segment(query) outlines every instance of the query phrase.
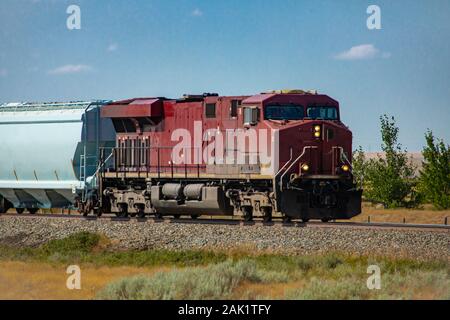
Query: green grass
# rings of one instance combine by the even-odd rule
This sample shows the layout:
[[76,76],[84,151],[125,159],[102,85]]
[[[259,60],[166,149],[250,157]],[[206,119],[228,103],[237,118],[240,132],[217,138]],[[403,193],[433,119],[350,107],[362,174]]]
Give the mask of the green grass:
[[226,254],[206,251],[196,251],[192,250],[182,251],[158,250],[130,251],[114,251],[109,249],[107,241],[99,235],[85,232],[81,232],[62,239],[52,240],[45,244],[36,248],[22,247],[0,246],[0,260],[17,260],[24,261],[29,260],[62,264],[69,263],[87,263],[102,266],[102,265],[113,266],[135,266],[139,267],[160,265],[191,266],[202,265],[221,262],[227,259]]
[[256,283],[287,282],[290,276],[283,272],[274,272],[258,269],[255,261],[244,259],[236,262],[230,260],[217,264],[213,264],[203,268],[198,267],[175,270],[168,272],[160,272],[151,277],[140,276],[123,279],[108,285],[98,293],[97,298],[102,299],[126,300],[130,299],[134,300],[163,299],[222,299],[229,298],[235,289],[245,281]]
[[[361,256],[335,253],[300,256],[271,254],[258,254],[246,252],[227,252],[195,250],[187,251],[152,250],[132,251],[114,251],[108,239],[96,234],[81,232],[60,240],[53,240],[41,246],[33,248],[0,246],[0,260],[35,261],[56,264],[91,264],[97,266],[134,266],[143,267],[166,266],[172,267],[171,271],[158,273],[152,276],[137,276],[120,280],[108,285],[98,293],[98,298],[105,299],[216,299],[237,298],[260,299],[270,298],[293,299],[406,299],[415,298],[450,299],[450,264],[448,260],[434,261],[423,261],[371,256]],[[367,267],[373,264],[379,265],[382,273],[382,290],[368,290],[366,284],[368,276]],[[287,287],[281,294],[273,295],[269,289],[275,286]],[[252,285],[267,286],[268,292],[252,291]],[[235,296],[241,290],[246,291]],[[248,290],[241,287],[250,286]]]

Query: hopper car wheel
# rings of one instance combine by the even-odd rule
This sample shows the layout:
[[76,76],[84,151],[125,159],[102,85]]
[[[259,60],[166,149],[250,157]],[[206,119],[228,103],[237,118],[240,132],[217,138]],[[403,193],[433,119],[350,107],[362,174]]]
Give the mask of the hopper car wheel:
[[198,219],[199,215],[191,215],[191,218],[194,220]]
[[28,208],[29,213],[32,214],[36,214],[39,209],[37,208]]
[[292,220],[292,218],[288,216],[283,216],[283,223],[290,223]]
[[180,219],[181,215],[179,214],[175,214],[174,217],[176,219]]
[[6,202],[4,198],[0,196],[0,214],[2,213],[6,213],[7,209],[6,206]]
[[16,212],[19,214],[23,214],[25,210],[24,208],[16,208]]
[[103,212],[102,211],[100,208],[95,210],[94,211],[94,212],[97,217],[101,217]]
[[244,221],[249,222],[253,220],[253,207],[247,206],[246,207],[242,207],[242,211],[244,216]]
[[267,223],[272,221],[272,208],[270,207],[263,207],[261,208],[263,215],[263,222]]

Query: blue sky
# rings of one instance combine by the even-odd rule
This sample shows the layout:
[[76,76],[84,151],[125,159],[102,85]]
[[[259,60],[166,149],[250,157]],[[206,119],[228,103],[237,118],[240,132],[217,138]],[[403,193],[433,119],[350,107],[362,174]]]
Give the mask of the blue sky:
[[[258,0],[147,0],[0,0],[0,102],[96,99],[117,99],[141,96],[160,96],[177,97],[185,93],[218,92],[223,95],[252,94],[270,89],[291,88],[317,89],[340,101],[343,120],[354,131],[354,146],[361,145],[368,151],[380,150],[379,116],[384,113],[395,116],[400,127],[400,142],[411,151],[421,150],[426,129],[431,127],[437,136],[450,141],[450,0],[415,1],[411,0],[383,1],[348,0],[344,1]],[[381,7],[382,30],[368,30],[366,26],[367,8],[371,3]],[[81,30],[68,30],[66,9],[71,3],[81,7]]]

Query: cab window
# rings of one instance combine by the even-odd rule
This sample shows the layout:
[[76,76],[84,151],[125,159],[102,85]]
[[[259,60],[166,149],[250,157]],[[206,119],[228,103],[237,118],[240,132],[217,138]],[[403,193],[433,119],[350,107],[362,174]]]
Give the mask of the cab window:
[[242,101],[240,100],[231,100],[230,111],[230,118],[237,118],[238,114],[238,108],[241,104]]
[[338,120],[338,115],[337,108],[332,106],[311,106],[307,108],[306,117],[307,118],[311,119],[332,120]]
[[205,106],[205,112],[206,118],[216,118],[216,104],[214,103],[207,103]]
[[303,106],[299,105],[291,104],[278,104],[276,105],[267,105],[264,110],[264,118],[267,120],[300,120],[304,118],[304,110]]
[[243,119],[244,125],[256,125],[259,120],[259,109],[256,107],[247,107],[243,108]]

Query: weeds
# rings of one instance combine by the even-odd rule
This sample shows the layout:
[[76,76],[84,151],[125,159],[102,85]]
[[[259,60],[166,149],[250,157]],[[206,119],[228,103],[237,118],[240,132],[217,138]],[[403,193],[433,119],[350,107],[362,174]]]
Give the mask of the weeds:
[[[334,253],[320,255],[294,256],[274,254],[254,254],[243,252],[221,252],[197,250],[185,251],[153,250],[131,251],[112,251],[108,240],[99,235],[81,232],[60,240],[53,240],[37,248],[0,246],[0,260],[34,261],[57,264],[77,263],[111,267],[124,266],[152,267],[157,266],[171,266],[172,270],[168,272],[160,272],[152,276],[135,276],[110,283],[98,293],[97,298],[102,299],[220,299],[248,297],[293,299],[450,299],[450,265],[447,260],[437,261],[421,261],[383,257],[354,256]],[[382,290],[369,290],[366,285],[367,277],[367,266],[377,264],[381,270]]]
[[235,288],[245,281],[258,283],[283,282],[288,282],[288,274],[281,272],[269,272],[262,270],[258,270],[255,262],[250,260],[245,259],[237,262],[230,260],[203,268],[199,267],[158,273],[151,277],[147,277],[139,276],[120,280],[107,286],[98,294],[97,298],[102,299],[134,299],[196,299],[223,299],[229,297]]

